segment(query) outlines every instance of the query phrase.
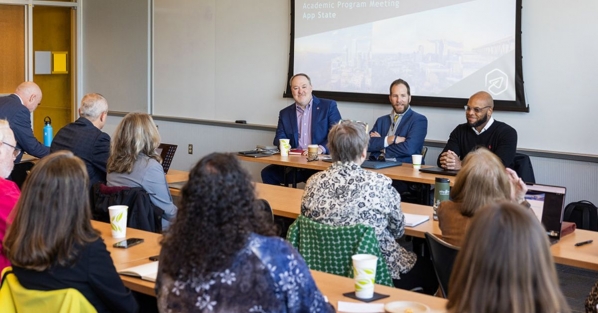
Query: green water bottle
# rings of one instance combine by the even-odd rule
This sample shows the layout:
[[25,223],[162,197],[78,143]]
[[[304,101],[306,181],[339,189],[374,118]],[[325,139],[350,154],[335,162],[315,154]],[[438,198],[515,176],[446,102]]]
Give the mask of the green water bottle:
[[450,190],[450,181],[448,178],[444,178],[436,177],[435,180],[434,202],[433,205],[433,216],[434,220],[438,220],[437,211],[439,206],[442,201],[449,200]]

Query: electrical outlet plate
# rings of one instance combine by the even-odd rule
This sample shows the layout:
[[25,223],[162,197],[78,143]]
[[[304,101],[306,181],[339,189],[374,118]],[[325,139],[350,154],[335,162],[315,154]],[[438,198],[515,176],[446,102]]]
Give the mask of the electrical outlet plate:
[[190,144],[188,146],[188,154],[193,154],[193,146],[194,145]]

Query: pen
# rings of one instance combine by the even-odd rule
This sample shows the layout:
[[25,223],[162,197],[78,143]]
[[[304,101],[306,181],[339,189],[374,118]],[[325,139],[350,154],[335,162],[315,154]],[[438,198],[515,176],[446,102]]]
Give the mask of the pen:
[[574,245],[576,246],[580,246],[592,243],[594,241],[592,240],[586,240],[588,241],[579,242]]

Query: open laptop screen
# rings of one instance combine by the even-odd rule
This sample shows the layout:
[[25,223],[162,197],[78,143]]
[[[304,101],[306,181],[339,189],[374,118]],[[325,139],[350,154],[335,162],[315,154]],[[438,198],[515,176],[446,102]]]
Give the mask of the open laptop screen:
[[559,239],[561,230],[563,209],[564,209],[566,189],[565,187],[534,184],[532,185],[527,185],[528,189],[525,199],[529,202],[534,213],[542,223],[546,230],[548,235],[552,238]]
[[178,146],[176,145],[161,143],[157,149],[156,148],[156,153],[160,154],[160,155],[162,159],[162,166],[165,174],[167,174],[173,159],[175,153]]

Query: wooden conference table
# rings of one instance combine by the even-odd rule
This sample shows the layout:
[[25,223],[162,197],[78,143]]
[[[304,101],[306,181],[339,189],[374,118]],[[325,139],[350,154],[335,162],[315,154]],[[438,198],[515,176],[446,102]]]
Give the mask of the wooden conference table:
[[[161,235],[149,232],[128,228],[127,231],[127,238],[143,238],[145,243],[126,249],[118,249],[111,247],[115,242],[123,240],[112,238],[109,224],[107,223],[92,221],[93,227],[101,232],[101,236],[105,241],[107,247],[111,254],[116,269],[120,270],[150,262],[149,256],[159,255]],[[359,301],[344,297],[342,294],[353,290],[353,279],[316,271],[311,271],[313,277],[318,287],[322,292],[336,308],[339,300],[347,302],[359,302]],[[376,285],[376,292],[390,295],[391,297],[376,301],[373,303],[384,303],[394,301],[416,301],[428,305],[431,309],[439,311],[444,310],[446,303],[445,299],[430,296],[380,285]],[[132,290],[149,295],[155,296],[154,283],[133,277],[120,275],[125,285]]]
[[[413,168],[412,164],[408,163],[404,163],[400,166],[381,169],[369,169],[375,172],[381,173],[394,180],[398,180],[415,183],[419,183],[433,185],[436,177],[448,178],[452,187],[454,183],[454,176],[441,175],[433,174],[423,173],[418,170]],[[238,159],[243,161],[284,166],[298,168],[317,170],[321,171],[327,169],[332,163],[321,161],[322,160],[308,162],[306,157],[301,155],[290,155],[286,157],[278,155],[256,158],[238,155]]]
[[[574,233],[565,236],[557,243],[551,246],[551,252],[556,263],[587,269],[598,271],[598,232],[577,229]],[[256,183],[257,196],[268,201],[275,215],[291,218],[296,218],[300,214],[301,200],[303,190],[278,186]],[[432,216],[433,212],[431,206],[427,206],[408,203],[401,203],[401,207],[403,212],[407,213],[429,215],[430,220],[415,227],[405,227],[405,235],[422,238],[426,232],[431,233],[440,237],[441,232],[437,221],[433,221]],[[188,172],[171,170],[167,176],[169,182],[183,181],[188,179]],[[594,243],[578,247],[574,245],[575,243],[593,239]],[[179,190],[171,189],[173,195],[178,194]]]

